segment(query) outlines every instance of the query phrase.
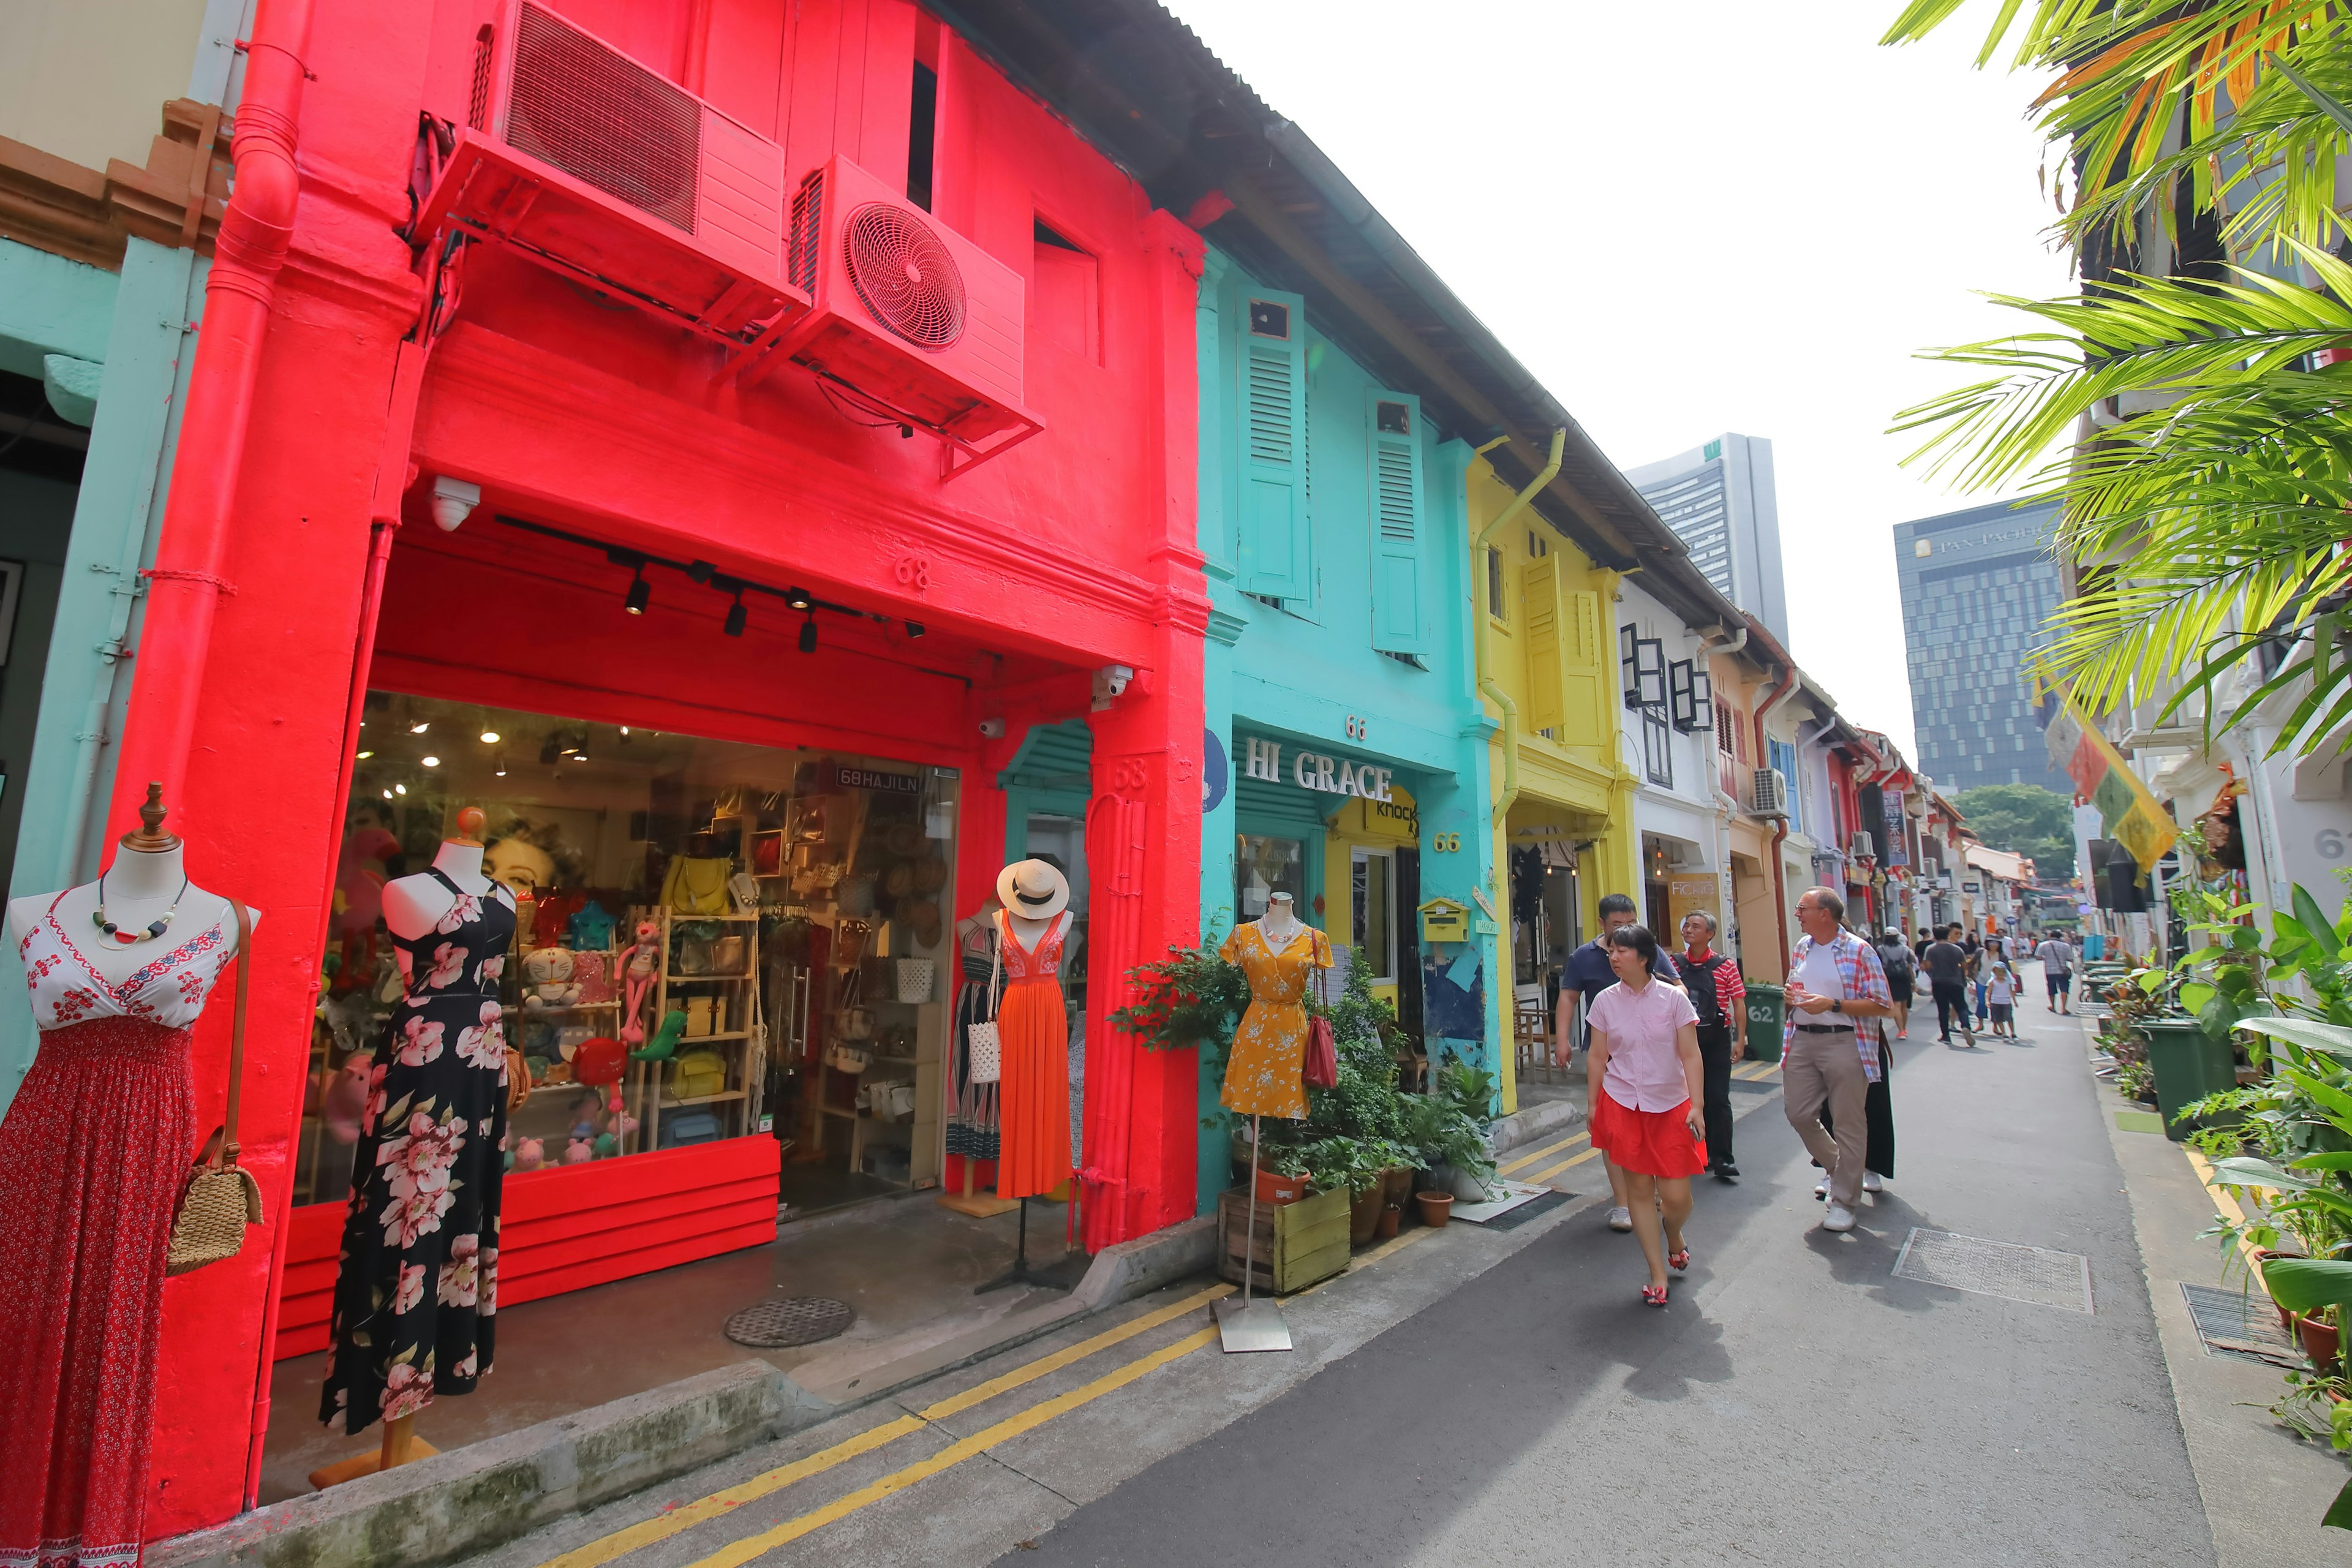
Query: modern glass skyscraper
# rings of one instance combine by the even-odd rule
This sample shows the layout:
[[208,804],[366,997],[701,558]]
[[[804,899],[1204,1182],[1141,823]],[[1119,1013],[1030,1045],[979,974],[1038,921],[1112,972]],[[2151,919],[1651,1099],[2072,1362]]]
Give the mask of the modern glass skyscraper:
[[2056,515],[2054,504],[2022,509],[1998,503],[1895,525],[1894,532],[1919,766],[1948,793],[1991,784],[2032,783],[2071,795],[2074,784],[2051,768],[2023,667],[2028,654],[2047,637],[2046,622],[2062,598],[2058,567],[2047,551]]
[[1628,479],[1685,545],[1692,561],[1722,595],[1759,619],[1784,644],[1789,637],[1770,441],[1727,432],[1671,458],[1625,470]]

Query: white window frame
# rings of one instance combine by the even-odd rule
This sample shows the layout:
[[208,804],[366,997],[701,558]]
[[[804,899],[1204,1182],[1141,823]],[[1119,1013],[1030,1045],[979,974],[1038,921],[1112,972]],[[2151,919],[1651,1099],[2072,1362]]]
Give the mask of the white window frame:
[[1374,985],[1395,984],[1399,942],[1397,921],[1397,890],[1395,852],[1390,848],[1351,845],[1349,854],[1349,903],[1348,933],[1352,943],[1357,927],[1357,867],[1375,858],[1387,862],[1386,875],[1383,880],[1389,951],[1384,954],[1367,952],[1366,963],[1377,971],[1369,981]]

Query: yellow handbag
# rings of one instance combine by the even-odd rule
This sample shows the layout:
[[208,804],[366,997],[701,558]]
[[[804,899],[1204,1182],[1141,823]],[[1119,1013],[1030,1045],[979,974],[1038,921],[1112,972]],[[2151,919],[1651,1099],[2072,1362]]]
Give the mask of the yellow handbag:
[[733,867],[730,858],[679,857],[671,860],[664,881],[663,902],[676,913],[689,915],[723,915],[731,911],[726,886]]
[[698,1100],[723,1092],[727,1084],[726,1059],[715,1051],[703,1049],[679,1053],[674,1063],[668,1089],[679,1100]]
[[237,1134],[248,973],[251,968],[249,917],[241,899],[231,898],[238,932],[237,964],[230,1058],[230,1072],[225,1121],[190,1176],[180,1201],[168,1244],[166,1274],[175,1276],[237,1256],[245,1243],[247,1227],[262,1223],[260,1194],[254,1176],[240,1164]]

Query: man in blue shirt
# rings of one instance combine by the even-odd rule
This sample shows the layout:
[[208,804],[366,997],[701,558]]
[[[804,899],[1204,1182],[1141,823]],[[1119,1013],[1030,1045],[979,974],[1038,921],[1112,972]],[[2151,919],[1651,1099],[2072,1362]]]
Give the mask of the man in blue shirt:
[[[1608,932],[1637,922],[1636,904],[1630,896],[1613,892],[1601,898],[1597,906],[1602,934],[1579,947],[1568,959],[1562,981],[1562,1004],[1558,1009],[1553,1058],[1564,1068],[1569,1065],[1571,1048],[1582,1032],[1581,1017],[1601,993],[1617,983],[1602,942]],[[1607,1221],[1612,1231],[1631,1232],[1632,1221],[1621,1171],[1604,1159],[1614,1198]],[[1677,989],[1685,988],[1665,942],[1660,943],[1652,968],[1654,977]],[[1577,994],[1578,1004],[1573,1009],[1565,1004],[1571,988]]]

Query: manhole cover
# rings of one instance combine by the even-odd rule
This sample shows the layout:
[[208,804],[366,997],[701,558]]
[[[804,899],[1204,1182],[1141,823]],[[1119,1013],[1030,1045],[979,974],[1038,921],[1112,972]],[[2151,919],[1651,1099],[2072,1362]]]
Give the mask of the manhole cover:
[[2094,1310],[2087,1259],[2081,1255],[1922,1228],[1913,1228],[1891,1272],[1895,1276],[1962,1290],[2089,1314]]
[[728,1338],[748,1347],[768,1349],[792,1347],[816,1342],[840,1334],[855,1321],[855,1310],[845,1301],[823,1298],[785,1297],[768,1300],[740,1310],[728,1320],[724,1331]]

